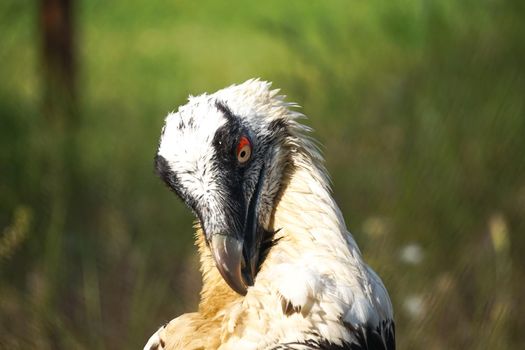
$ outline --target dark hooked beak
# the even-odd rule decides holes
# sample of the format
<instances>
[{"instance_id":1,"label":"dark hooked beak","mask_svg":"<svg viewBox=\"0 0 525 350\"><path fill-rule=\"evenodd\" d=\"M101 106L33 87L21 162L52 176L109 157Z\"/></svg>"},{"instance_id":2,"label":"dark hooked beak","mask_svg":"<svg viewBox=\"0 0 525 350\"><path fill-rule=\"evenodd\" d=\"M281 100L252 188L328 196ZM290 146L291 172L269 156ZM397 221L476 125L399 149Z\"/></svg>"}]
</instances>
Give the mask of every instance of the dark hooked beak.
<instances>
[{"instance_id":1,"label":"dark hooked beak","mask_svg":"<svg viewBox=\"0 0 525 350\"><path fill-rule=\"evenodd\" d=\"M259 256L262 236L258 221L259 203L259 199L261 192L264 175L264 165L259 173L258 182L250 200L246 211L246 215L241 222L244 222L244 228L242 234L238 235L228 232L222 233L211 233L209 241L210 249L218 269L226 283L234 290L241 295L246 295L248 286L253 286L259 263Z\"/></svg>"},{"instance_id":2,"label":"dark hooked beak","mask_svg":"<svg viewBox=\"0 0 525 350\"><path fill-rule=\"evenodd\" d=\"M211 239L210 246L212 254L215 260L216 265L223 278L230 287L238 293L242 295L246 294L248 286L253 285L253 276L246 269L246 262L247 258L243 256L243 242L231 236L220 234L214 234Z\"/></svg>"}]
</instances>

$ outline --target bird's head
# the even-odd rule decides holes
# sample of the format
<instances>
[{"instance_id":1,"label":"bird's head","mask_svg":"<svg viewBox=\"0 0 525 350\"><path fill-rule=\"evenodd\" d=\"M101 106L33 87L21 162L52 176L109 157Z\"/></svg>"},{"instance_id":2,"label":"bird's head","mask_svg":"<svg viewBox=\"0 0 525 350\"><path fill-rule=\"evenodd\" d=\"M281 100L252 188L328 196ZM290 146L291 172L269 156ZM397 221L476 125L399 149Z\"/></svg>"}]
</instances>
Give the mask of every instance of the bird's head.
<instances>
[{"instance_id":1,"label":"bird's head","mask_svg":"<svg viewBox=\"0 0 525 350\"><path fill-rule=\"evenodd\" d=\"M289 127L296 112L291 112L281 96L277 96L277 90L269 90L270 84L257 80L250 80L240 85L234 85L212 94L205 94L190 98L188 103L166 117L155 162L156 171L164 181L192 210L199 220L216 266L224 279L232 289L242 295L246 294L247 287L253 284L261 258L261 246L269 231L268 227L275 200L281 188L281 181L294 146L289 137Z\"/></svg>"}]
</instances>

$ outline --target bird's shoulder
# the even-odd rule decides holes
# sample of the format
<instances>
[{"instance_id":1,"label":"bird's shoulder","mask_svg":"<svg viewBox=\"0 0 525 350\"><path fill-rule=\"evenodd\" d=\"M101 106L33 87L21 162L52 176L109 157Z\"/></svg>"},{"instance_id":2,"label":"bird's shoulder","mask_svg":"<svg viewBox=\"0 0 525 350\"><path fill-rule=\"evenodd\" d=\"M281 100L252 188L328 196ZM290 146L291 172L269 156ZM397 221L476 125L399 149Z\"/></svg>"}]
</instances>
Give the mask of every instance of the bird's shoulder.
<instances>
[{"instance_id":1,"label":"bird's shoulder","mask_svg":"<svg viewBox=\"0 0 525 350\"><path fill-rule=\"evenodd\" d=\"M220 324L211 320L205 320L199 312L184 314L172 320L159 328L150 338L143 350L171 350L184 349L188 350L195 349L211 349L220 347Z\"/></svg>"},{"instance_id":2,"label":"bird's shoulder","mask_svg":"<svg viewBox=\"0 0 525 350\"><path fill-rule=\"evenodd\" d=\"M395 350L395 325L393 320L385 320L377 326L361 326L351 330L354 337L353 341L333 342L325 339L321 339L315 336L311 339L300 342L291 342L279 344L271 348L271 350Z\"/></svg>"}]
</instances>

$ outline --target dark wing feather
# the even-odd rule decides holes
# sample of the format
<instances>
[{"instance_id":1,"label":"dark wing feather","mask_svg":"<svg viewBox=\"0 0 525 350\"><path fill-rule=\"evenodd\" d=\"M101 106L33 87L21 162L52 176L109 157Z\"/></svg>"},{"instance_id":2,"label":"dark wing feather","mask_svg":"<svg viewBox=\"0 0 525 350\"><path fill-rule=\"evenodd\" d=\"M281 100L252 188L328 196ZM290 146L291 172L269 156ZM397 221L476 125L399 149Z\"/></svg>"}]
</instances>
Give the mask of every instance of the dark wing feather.
<instances>
[{"instance_id":1,"label":"dark wing feather","mask_svg":"<svg viewBox=\"0 0 525 350\"><path fill-rule=\"evenodd\" d=\"M391 320L386 320L376 327L367 327L361 326L357 328L353 328L352 330L358 343L344 343L340 345L336 345L328 340L322 339L315 339L315 335L313 335L313 339L310 339L303 342L294 342L279 344L272 348L272 350L296 350L300 349L321 350L395 350L395 323Z\"/></svg>"},{"instance_id":2,"label":"dark wing feather","mask_svg":"<svg viewBox=\"0 0 525 350\"><path fill-rule=\"evenodd\" d=\"M354 332L357 338L358 344L353 344L347 349L356 350L395 350L395 325L393 320L385 320L376 327L358 327Z\"/></svg>"}]
</instances>

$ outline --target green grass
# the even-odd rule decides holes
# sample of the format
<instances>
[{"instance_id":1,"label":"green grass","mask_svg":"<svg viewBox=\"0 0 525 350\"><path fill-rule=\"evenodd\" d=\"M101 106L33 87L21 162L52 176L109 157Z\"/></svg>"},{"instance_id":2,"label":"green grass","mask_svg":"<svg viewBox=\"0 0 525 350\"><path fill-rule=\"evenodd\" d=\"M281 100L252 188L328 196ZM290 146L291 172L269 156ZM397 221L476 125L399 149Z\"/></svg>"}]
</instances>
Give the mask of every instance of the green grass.
<instances>
[{"instance_id":1,"label":"green grass","mask_svg":"<svg viewBox=\"0 0 525 350\"><path fill-rule=\"evenodd\" d=\"M140 348L158 325L196 306L199 279L189 211L153 176L152 161L164 116L184 102L187 96L217 89L255 76L270 80L302 108L321 143L333 181L334 194L366 258L384 279L395 305L399 349L517 349L525 340L522 334L525 285L524 233L525 201L525 65L525 9L520 1L390 1L270 2L163 1L134 1L82 1L76 6L79 98L76 116L80 123L65 135L75 141L63 172L52 165L57 145L53 130L42 117L41 106L44 95L39 56L38 8L30 1L4 1L0 6L0 78L0 331L0 349L63 348L93 349ZM399 258L404 246L415 242L424 252L422 262L410 265ZM414 303L421 306L423 313L409 312Z\"/></svg>"}]
</instances>

